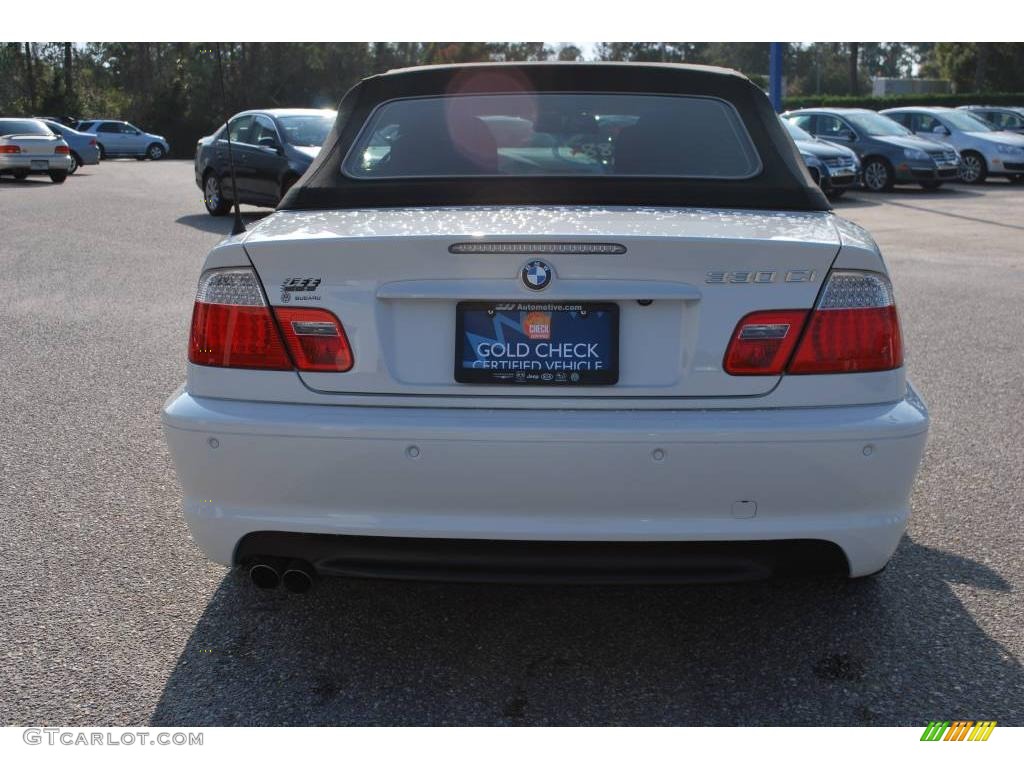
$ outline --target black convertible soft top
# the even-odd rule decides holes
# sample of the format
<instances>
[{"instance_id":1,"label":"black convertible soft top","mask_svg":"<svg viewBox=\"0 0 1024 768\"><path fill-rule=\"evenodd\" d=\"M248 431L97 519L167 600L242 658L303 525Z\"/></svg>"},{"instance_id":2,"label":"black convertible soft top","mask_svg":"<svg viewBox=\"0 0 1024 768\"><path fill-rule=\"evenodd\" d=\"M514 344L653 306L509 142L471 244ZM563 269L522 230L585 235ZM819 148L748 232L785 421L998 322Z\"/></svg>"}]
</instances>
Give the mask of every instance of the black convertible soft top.
<instances>
[{"instance_id":1,"label":"black convertible soft top","mask_svg":"<svg viewBox=\"0 0 1024 768\"><path fill-rule=\"evenodd\" d=\"M339 107L337 120L317 159L281 201L278 210L295 210L464 205L608 205L737 208L804 211L829 211L829 203L807 172L793 142L779 122L764 92L742 75L732 70L692 65L632 63L491 63L418 67L396 70L362 80L345 95ZM713 96L733 104L744 124L762 161L762 171L752 178L736 180L654 177L591 176L581 177L451 177L384 179L352 178L341 172L342 161L375 107L395 98L505 92L510 81L531 92L596 92Z\"/></svg>"}]
</instances>

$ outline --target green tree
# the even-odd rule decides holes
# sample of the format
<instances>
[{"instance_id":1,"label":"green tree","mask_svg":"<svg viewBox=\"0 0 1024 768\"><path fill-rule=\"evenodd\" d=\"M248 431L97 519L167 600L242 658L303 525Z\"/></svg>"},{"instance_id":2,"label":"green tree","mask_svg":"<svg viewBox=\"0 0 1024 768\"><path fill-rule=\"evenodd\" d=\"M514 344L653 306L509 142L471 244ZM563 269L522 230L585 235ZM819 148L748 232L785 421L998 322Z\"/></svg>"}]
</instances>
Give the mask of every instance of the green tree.
<instances>
[{"instance_id":1,"label":"green tree","mask_svg":"<svg viewBox=\"0 0 1024 768\"><path fill-rule=\"evenodd\" d=\"M577 46L573 44L562 44L557 48L556 57L558 61L579 61L583 59L582 50Z\"/></svg>"},{"instance_id":2,"label":"green tree","mask_svg":"<svg viewBox=\"0 0 1024 768\"><path fill-rule=\"evenodd\" d=\"M597 44L596 52L598 60L615 61L663 62L676 63L683 62L696 63L704 63L703 51L708 44L698 43L670 42L637 42L633 43L611 42L602 42Z\"/></svg>"}]
</instances>

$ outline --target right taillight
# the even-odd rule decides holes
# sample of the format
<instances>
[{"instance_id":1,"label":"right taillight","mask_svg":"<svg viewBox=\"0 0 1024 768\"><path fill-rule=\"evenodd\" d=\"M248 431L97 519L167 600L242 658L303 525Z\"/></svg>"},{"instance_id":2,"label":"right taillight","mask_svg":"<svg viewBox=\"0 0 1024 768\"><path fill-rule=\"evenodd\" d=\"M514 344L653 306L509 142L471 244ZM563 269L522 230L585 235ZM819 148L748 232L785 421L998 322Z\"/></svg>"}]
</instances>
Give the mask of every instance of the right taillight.
<instances>
[{"instance_id":1,"label":"right taillight","mask_svg":"<svg viewBox=\"0 0 1024 768\"><path fill-rule=\"evenodd\" d=\"M750 313L740 320L735 329L724 359L723 370L732 375L777 375L782 373L792 354L808 314L808 310L768 310Z\"/></svg>"},{"instance_id":2,"label":"right taillight","mask_svg":"<svg viewBox=\"0 0 1024 768\"><path fill-rule=\"evenodd\" d=\"M853 373L892 370L903 365L901 330L890 281L880 273L856 271L833 271L830 276L816 307L810 316L787 372L793 374Z\"/></svg>"},{"instance_id":3,"label":"right taillight","mask_svg":"<svg viewBox=\"0 0 1024 768\"><path fill-rule=\"evenodd\" d=\"M316 308L271 308L267 304L255 272L249 268L210 269L201 277L194 308L189 346L189 359L192 363L210 366L272 370L294 370L317 372L346 372L353 367L353 355L343 325L330 311Z\"/></svg>"},{"instance_id":4,"label":"right taillight","mask_svg":"<svg viewBox=\"0 0 1024 768\"><path fill-rule=\"evenodd\" d=\"M902 342L899 322L890 281L880 273L845 270L831 272L814 310L771 310L752 313L741 319L734 331L723 362L724 371L732 375L821 374L883 371L898 368L903 364Z\"/></svg>"}]
</instances>

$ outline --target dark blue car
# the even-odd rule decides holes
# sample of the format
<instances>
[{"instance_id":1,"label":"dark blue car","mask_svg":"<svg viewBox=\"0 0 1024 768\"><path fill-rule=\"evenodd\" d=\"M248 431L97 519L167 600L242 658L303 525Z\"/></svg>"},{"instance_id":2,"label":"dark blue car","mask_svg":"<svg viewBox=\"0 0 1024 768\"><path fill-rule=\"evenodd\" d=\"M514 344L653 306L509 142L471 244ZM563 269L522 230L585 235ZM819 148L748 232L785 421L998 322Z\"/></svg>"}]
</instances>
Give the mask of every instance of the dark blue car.
<instances>
[{"instance_id":1,"label":"dark blue car","mask_svg":"<svg viewBox=\"0 0 1024 768\"><path fill-rule=\"evenodd\" d=\"M836 199L859 182L860 172L860 162L855 152L844 147L817 139L790 121L781 120L795 143L813 179L830 199Z\"/></svg>"},{"instance_id":2,"label":"dark blue car","mask_svg":"<svg viewBox=\"0 0 1024 768\"><path fill-rule=\"evenodd\" d=\"M827 108L797 110L785 113L783 117L817 138L847 147L856 152L861 161L864 187L872 191L888 191L896 184L916 183L927 189L939 188L944 182L957 180L960 175L960 158L954 147L918 137L895 121L869 109Z\"/></svg>"},{"instance_id":3,"label":"dark blue car","mask_svg":"<svg viewBox=\"0 0 1024 768\"><path fill-rule=\"evenodd\" d=\"M233 200L228 149L229 126L239 203L275 207L288 189L304 173L318 153L337 117L334 110L290 109L269 109L240 112L213 134L202 138L197 143L195 159L195 179L203 194L205 207L211 215L220 216L229 212Z\"/></svg>"}]
</instances>

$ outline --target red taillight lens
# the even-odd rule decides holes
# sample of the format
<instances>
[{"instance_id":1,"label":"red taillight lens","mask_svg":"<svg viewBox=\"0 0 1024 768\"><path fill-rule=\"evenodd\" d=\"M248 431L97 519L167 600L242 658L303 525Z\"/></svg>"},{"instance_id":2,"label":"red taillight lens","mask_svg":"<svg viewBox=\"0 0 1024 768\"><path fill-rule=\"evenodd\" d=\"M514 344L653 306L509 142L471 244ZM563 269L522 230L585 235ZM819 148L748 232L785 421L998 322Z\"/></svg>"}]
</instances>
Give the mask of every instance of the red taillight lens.
<instances>
[{"instance_id":1,"label":"red taillight lens","mask_svg":"<svg viewBox=\"0 0 1024 768\"><path fill-rule=\"evenodd\" d=\"M255 272L249 268L211 269L201 277L194 308L189 346L189 360L197 364L223 367L278 370L294 370L324 372L345 372L353 367L352 350L341 322L330 311L314 308L270 308L266 303Z\"/></svg>"},{"instance_id":2,"label":"red taillight lens","mask_svg":"<svg viewBox=\"0 0 1024 768\"><path fill-rule=\"evenodd\" d=\"M832 271L787 372L793 374L853 373L892 370L903 365L902 338L891 285L887 277L879 273L859 271Z\"/></svg>"},{"instance_id":3,"label":"red taillight lens","mask_svg":"<svg viewBox=\"0 0 1024 768\"><path fill-rule=\"evenodd\" d=\"M751 313L740 320L735 329L724 359L724 370L733 375L778 375L782 372L794 349L808 314L808 310L771 310Z\"/></svg>"},{"instance_id":4,"label":"red taillight lens","mask_svg":"<svg viewBox=\"0 0 1024 768\"><path fill-rule=\"evenodd\" d=\"M321 309L287 308L277 307L273 310L279 322L287 346L299 370L315 372L345 372L353 367L352 351L342 324L332 313Z\"/></svg>"},{"instance_id":5,"label":"red taillight lens","mask_svg":"<svg viewBox=\"0 0 1024 768\"><path fill-rule=\"evenodd\" d=\"M196 302L194 309L189 348L189 360L193 363L210 366L280 370L291 370L293 366L286 353L269 308L263 307L237 306Z\"/></svg>"},{"instance_id":6,"label":"red taillight lens","mask_svg":"<svg viewBox=\"0 0 1024 768\"><path fill-rule=\"evenodd\" d=\"M92 146L97 146L97 144L96 139L90 139L89 141L89 145Z\"/></svg>"},{"instance_id":7,"label":"red taillight lens","mask_svg":"<svg viewBox=\"0 0 1024 768\"><path fill-rule=\"evenodd\" d=\"M69 146L64 146L58 145L55 149L55 154L69 155Z\"/></svg>"},{"instance_id":8,"label":"red taillight lens","mask_svg":"<svg viewBox=\"0 0 1024 768\"><path fill-rule=\"evenodd\" d=\"M21 150L19 146L15 145L0 145L0 154L18 154Z\"/></svg>"},{"instance_id":9,"label":"red taillight lens","mask_svg":"<svg viewBox=\"0 0 1024 768\"><path fill-rule=\"evenodd\" d=\"M189 345L189 360L196 364L212 366L277 370L291 370L293 366L284 347L273 316L265 302L254 272L247 268L209 270L202 276L194 308Z\"/></svg>"},{"instance_id":10,"label":"red taillight lens","mask_svg":"<svg viewBox=\"0 0 1024 768\"><path fill-rule=\"evenodd\" d=\"M895 306L876 308L819 310L814 313L788 372L792 374L847 373L892 370L903 364L902 341L897 312Z\"/></svg>"},{"instance_id":11,"label":"red taillight lens","mask_svg":"<svg viewBox=\"0 0 1024 768\"><path fill-rule=\"evenodd\" d=\"M795 374L818 374L872 372L896 369L903 365L902 337L891 285L886 276L879 273L860 271L832 271L814 310L777 310L752 313L743 318L737 326L725 357L724 370L734 375Z\"/></svg>"}]
</instances>

